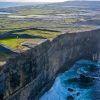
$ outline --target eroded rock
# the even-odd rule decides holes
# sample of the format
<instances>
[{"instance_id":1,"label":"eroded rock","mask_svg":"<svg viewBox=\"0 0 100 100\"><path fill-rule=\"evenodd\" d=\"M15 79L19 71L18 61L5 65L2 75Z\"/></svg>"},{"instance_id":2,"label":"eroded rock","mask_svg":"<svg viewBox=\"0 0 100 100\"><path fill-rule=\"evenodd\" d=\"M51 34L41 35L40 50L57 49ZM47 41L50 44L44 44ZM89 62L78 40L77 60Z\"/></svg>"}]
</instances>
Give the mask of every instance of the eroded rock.
<instances>
[{"instance_id":1,"label":"eroded rock","mask_svg":"<svg viewBox=\"0 0 100 100\"><path fill-rule=\"evenodd\" d=\"M74 89L70 88L68 88L69 93L70 92L74 92Z\"/></svg>"},{"instance_id":2,"label":"eroded rock","mask_svg":"<svg viewBox=\"0 0 100 100\"><path fill-rule=\"evenodd\" d=\"M68 95L67 100L74 100L74 97L73 96L69 96Z\"/></svg>"}]
</instances>

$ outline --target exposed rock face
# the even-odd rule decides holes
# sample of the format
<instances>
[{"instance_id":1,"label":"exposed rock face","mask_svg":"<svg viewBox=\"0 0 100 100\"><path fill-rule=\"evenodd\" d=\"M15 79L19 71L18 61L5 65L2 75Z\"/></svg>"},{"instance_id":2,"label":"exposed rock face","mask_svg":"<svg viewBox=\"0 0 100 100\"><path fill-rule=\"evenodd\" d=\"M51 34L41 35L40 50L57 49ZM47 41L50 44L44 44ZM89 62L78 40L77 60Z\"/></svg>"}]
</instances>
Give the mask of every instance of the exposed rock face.
<instances>
[{"instance_id":1,"label":"exposed rock face","mask_svg":"<svg viewBox=\"0 0 100 100\"><path fill-rule=\"evenodd\" d=\"M74 97L73 96L69 96L68 95L67 100L74 100Z\"/></svg>"},{"instance_id":2,"label":"exposed rock face","mask_svg":"<svg viewBox=\"0 0 100 100\"><path fill-rule=\"evenodd\" d=\"M85 59L87 58L88 59L98 60L99 59L100 47L100 30L96 30L92 31L76 33L69 33L63 34L57 37L53 40L51 41L47 40L44 42L36 46L35 47L31 45L31 48L17 56L10 59L9 60L3 67L3 68L0 73L0 98L4 99L5 100L38 100L38 98L36 98L39 94L40 92L47 83L50 82L61 69L66 69L72 64L76 61L82 58ZM66 65L66 66L63 65L67 64Z\"/></svg>"},{"instance_id":3,"label":"exposed rock face","mask_svg":"<svg viewBox=\"0 0 100 100\"><path fill-rule=\"evenodd\" d=\"M79 92L75 95L79 96L80 94L80 92Z\"/></svg>"},{"instance_id":4,"label":"exposed rock face","mask_svg":"<svg viewBox=\"0 0 100 100\"><path fill-rule=\"evenodd\" d=\"M74 92L74 89L70 88L68 88L69 93L70 92Z\"/></svg>"}]
</instances>

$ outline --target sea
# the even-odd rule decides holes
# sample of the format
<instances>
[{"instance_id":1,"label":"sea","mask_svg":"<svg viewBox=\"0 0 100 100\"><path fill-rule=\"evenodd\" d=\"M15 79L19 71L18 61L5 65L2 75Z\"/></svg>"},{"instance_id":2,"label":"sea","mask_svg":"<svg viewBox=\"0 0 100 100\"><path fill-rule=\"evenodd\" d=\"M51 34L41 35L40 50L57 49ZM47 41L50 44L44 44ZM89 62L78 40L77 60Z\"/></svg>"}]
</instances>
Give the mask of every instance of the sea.
<instances>
[{"instance_id":1,"label":"sea","mask_svg":"<svg viewBox=\"0 0 100 100\"><path fill-rule=\"evenodd\" d=\"M37 5L39 3L26 3L28 2L24 3L26 2L22 3L21 1L21 3L17 2L0 2L0 9L4 8L13 7L21 6L30 5ZM0 10L0 15L5 14L9 14L11 13L5 12L1 12Z\"/></svg>"},{"instance_id":2,"label":"sea","mask_svg":"<svg viewBox=\"0 0 100 100\"><path fill-rule=\"evenodd\" d=\"M0 15L9 14L11 13L7 12L3 12L1 9L4 8L14 7L23 6L30 6L28 5L32 6L36 6L43 3L39 2L41 3L28 2L0 2L0 11Z\"/></svg>"},{"instance_id":3,"label":"sea","mask_svg":"<svg viewBox=\"0 0 100 100\"><path fill-rule=\"evenodd\" d=\"M33 3L27 3L23 2L25 3L13 2L0 2L0 8L4 8L13 7L19 6L30 5L35 4Z\"/></svg>"},{"instance_id":4,"label":"sea","mask_svg":"<svg viewBox=\"0 0 100 100\"><path fill-rule=\"evenodd\" d=\"M93 61L85 60L79 60L81 61L77 61L70 70L66 71L63 73L58 75L58 76L55 80L54 84L52 86L49 90L45 92L43 96L41 96L39 100L100 100L100 81L99 83L100 75L100 63L97 63ZM88 78L83 77L83 78L81 77L80 79L80 75L86 76ZM93 69L93 70L90 69L94 68Z\"/></svg>"}]
</instances>

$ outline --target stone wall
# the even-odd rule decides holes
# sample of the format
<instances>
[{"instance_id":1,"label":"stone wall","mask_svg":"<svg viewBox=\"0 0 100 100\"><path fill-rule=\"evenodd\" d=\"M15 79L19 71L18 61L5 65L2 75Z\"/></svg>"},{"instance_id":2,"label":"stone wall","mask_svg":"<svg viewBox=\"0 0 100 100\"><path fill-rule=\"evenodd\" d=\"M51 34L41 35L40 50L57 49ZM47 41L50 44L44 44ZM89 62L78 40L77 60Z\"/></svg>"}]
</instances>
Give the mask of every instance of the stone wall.
<instances>
[{"instance_id":1,"label":"stone wall","mask_svg":"<svg viewBox=\"0 0 100 100\"><path fill-rule=\"evenodd\" d=\"M95 30L91 31L75 33L66 33L58 36L51 41L47 40L36 46L35 47L31 45L31 48L28 50L18 55L11 58L3 67L3 68L0 73L0 100L39 100L37 99L36 98L40 93L40 92L47 84L51 82L51 80L55 78L56 75L59 71L67 69L72 64L76 61L80 59L90 59L97 60L99 59L100 45L100 30Z\"/></svg>"}]
</instances>

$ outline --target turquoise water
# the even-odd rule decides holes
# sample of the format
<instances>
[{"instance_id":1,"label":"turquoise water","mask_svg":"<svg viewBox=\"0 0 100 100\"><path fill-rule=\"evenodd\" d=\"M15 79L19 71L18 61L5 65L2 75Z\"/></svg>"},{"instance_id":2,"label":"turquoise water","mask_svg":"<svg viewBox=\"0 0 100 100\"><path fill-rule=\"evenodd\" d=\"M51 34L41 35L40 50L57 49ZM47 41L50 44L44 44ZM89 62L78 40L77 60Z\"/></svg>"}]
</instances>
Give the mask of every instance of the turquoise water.
<instances>
[{"instance_id":1,"label":"turquoise water","mask_svg":"<svg viewBox=\"0 0 100 100\"><path fill-rule=\"evenodd\" d=\"M74 99L75 100L95 100L92 97L94 89L94 84L93 80L91 83L93 84L89 85L85 84L85 85L79 83L79 81L77 81L77 80L80 75L78 74L78 70L86 64L95 64L93 65L98 66L100 65L96 63L91 61L86 60L82 60L77 62L76 62L74 66L73 64L73 66L69 71L65 71L63 74L58 75L58 76L55 81L53 85L50 90L45 93L40 99L41 100L73 100L73 99L67 99L69 95L70 96L74 98ZM69 91L68 88L73 89Z\"/></svg>"}]
</instances>

